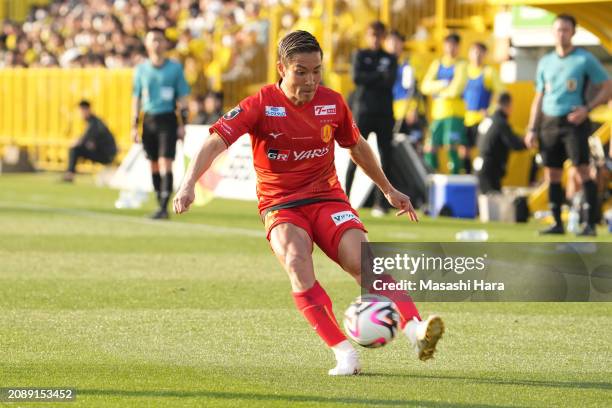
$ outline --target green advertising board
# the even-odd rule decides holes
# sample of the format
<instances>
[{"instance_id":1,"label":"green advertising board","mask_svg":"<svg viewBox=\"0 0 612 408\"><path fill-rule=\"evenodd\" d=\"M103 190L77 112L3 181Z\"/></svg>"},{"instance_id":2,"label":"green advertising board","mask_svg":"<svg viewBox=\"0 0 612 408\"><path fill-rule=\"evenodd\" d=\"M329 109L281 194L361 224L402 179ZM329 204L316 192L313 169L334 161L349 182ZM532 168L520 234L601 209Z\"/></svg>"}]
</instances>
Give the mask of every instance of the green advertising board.
<instances>
[{"instance_id":1,"label":"green advertising board","mask_svg":"<svg viewBox=\"0 0 612 408\"><path fill-rule=\"evenodd\" d=\"M554 19L555 15L543 9L526 6L512 6L512 26L515 28L546 28L551 26Z\"/></svg>"}]
</instances>

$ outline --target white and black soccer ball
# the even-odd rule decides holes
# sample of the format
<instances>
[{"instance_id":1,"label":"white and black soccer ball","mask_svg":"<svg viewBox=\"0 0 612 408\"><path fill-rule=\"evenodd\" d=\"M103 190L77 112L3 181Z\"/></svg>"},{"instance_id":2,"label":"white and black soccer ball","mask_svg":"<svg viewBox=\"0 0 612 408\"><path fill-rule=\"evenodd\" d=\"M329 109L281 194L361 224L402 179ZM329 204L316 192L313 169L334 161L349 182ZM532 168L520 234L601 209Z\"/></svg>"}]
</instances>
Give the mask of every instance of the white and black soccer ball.
<instances>
[{"instance_id":1,"label":"white and black soccer ball","mask_svg":"<svg viewBox=\"0 0 612 408\"><path fill-rule=\"evenodd\" d=\"M347 335L358 344L364 347L371 348L382 347L394 338L398 330L399 314L394 304L389 298L379 295L362 295L354 300L346 311L344 317L344 328Z\"/></svg>"}]
</instances>

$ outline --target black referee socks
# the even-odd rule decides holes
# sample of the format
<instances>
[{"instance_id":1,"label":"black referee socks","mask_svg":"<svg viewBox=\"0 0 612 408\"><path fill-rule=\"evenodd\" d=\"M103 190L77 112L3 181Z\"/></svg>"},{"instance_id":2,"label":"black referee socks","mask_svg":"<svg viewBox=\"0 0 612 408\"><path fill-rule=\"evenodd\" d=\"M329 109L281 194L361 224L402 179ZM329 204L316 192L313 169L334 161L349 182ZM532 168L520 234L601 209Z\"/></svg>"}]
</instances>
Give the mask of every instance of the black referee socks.
<instances>
[{"instance_id":1,"label":"black referee socks","mask_svg":"<svg viewBox=\"0 0 612 408\"><path fill-rule=\"evenodd\" d=\"M161 177L159 172L153 172L152 175L152 179L153 185L158 203L160 202L161 182Z\"/></svg>"},{"instance_id":2,"label":"black referee socks","mask_svg":"<svg viewBox=\"0 0 612 408\"><path fill-rule=\"evenodd\" d=\"M563 191L560 183L553 183L551 182L549 186L549 207L551 211L555 221L555 225L562 225L561 216L561 208L563 201Z\"/></svg>"},{"instance_id":3,"label":"black referee socks","mask_svg":"<svg viewBox=\"0 0 612 408\"><path fill-rule=\"evenodd\" d=\"M167 210L168 203L173 191L173 172L169 172L161 175L161 182L160 205L160 209Z\"/></svg>"},{"instance_id":4,"label":"black referee socks","mask_svg":"<svg viewBox=\"0 0 612 408\"><path fill-rule=\"evenodd\" d=\"M589 179L588 181L583 182L583 187L585 195L586 202L588 206L587 208L588 220L588 225L592 226L596 224L597 216L597 189L596 185L594 181Z\"/></svg>"}]
</instances>

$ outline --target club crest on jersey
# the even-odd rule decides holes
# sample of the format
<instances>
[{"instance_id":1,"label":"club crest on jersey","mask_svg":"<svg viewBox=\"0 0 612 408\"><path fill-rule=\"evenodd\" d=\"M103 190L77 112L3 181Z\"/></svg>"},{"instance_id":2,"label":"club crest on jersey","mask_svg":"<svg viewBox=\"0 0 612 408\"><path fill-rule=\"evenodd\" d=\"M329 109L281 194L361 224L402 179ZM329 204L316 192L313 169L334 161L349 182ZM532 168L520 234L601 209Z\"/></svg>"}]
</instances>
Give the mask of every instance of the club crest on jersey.
<instances>
[{"instance_id":1,"label":"club crest on jersey","mask_svg":"<svg viewBox=\"0 0 612 408\"><path fill-rule=\"evenodd\" d=\"M268 159L272 160L283 161L288 161L289 159L290 150L269 149L267 153L267 155Z\"/></svg>"},{"instance_id":2,"label":"club crest on jersey","mask_svg":"<svg viewBox=\"0 0 612 408\"><path fill-rule=\"evenodd\" d=\"M577 81L574 79L568 79L566 85L567 89L569 92L573 92L576 91L577 87Z\"/></svg>"},{"instance_id":3,"label":"club crest on jersey","mask_svg":"<svg viewBox=\"0 0 612 408\"><path fill-rule=\"evenodd\" d=\"M325 124L321 129L321 138L324 143L328 143L332 138L334 130L334 127L330 124Z\"/></svg>"},{"instance_id":4,"label":"club crest on jersey","mask_svg":"<svg viewBox=\"0 0 612 408\"><path fill-rule=\"evenodd\" d=\"M274 117L287 117L285 107L269 106L265 106L265 116Z\"/></svg>"},{"instance_id":5,"label":"club crest on jersey","mask_svg":"<svg viewBox=\"0 0 612 408\"><path fill-rule=\"evenodd\" d=\"M330 105L318 105L314 106L314 110L315 116L332 115L336 114L336 106L337 105L334 104Z\"/></svg>"},{"instance_id":6,"label":"club crest on jersey","mask_svg":"<svg viewBox=\"0 0 612 408\"><path fill-rule=\"evenodd\" d=\"M356 215L350 211L343 211L341 212L335 213L331 215L331 217L336 226L337 226L349 221L354 220L357 222L361 222L360 221Z\"/></svg>"},{"instance_id":7,"label":"club crest on jersey","mask_svg":"<svg viewBox=\"0 0 612 408\"><path fill-rule=\"evenodd\" d=\"M241 106L236 106L236 107L226 113L223 117L223 119L228 120L232 120L242 112L242 109L239 107Z\"/></svg>"}]
</instances>

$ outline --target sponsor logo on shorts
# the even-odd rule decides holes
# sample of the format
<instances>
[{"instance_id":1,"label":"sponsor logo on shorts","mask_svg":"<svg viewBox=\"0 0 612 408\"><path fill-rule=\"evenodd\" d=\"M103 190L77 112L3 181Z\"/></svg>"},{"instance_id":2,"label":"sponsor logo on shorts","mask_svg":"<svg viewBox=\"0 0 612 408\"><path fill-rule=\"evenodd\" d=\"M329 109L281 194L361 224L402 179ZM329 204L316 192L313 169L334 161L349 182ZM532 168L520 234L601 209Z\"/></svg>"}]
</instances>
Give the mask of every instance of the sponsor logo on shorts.
<instances>
[{"instance_id":1,"label":"sponsor logo on shorts","mask_svg":"<svg viewBox=\"0 0 612 408\"><path fill-rule=\"evenodd\" d=\"M268 159L272 160L283 161L288 161L289 159L290 150L269 149L267 153L267 155Z\"/></svg>"},{"instance_id":2,"label":"sponsor logo on shorts","mask_svg":"<svg viewBox=\"0 0 612 408\"><path fill-rule=\"evenodd\" d=\"M358 217L353 213L350 211L343 211L341 212L335 213L331 215L331 217L337 227L338 226L349 221L354 220L359 223L360 221Z\"/></svg>"},{"instance_id":3,"label":"sponsor logo on shorts","mask_svg":"<svg viewBox=\"0 0 612 408\"><path fill-rule=\"evenodd\" d=\"M314 106L314 110L315 116L333 115L336 114L336 105L334 104L332 105L318 105Z\"/></svg>"},{"instance_id":4,"label":"sponsor logo on shorts","mask_svg":"<svg viewBox=\"0 0 612 408\"><path fill-rule=\"evenodd\" d=\"M331 150L327 147L323 147L325 148L318 149L314 149L297 152L295 150L293 153L295 162L296 161L298 161L308 159L319 158L325 156Z\"/></svg>"},{"instance_id":5,"label":"sponsor logo on shorts","mask_svg":"<svg viewBox=\"0 0 612 408\"><path fill-rule=\"evenodd\" d=\"M324 143L329 143L332 138L334 130L334 127L330 124L325 124L321 129L321 138Z\"/></svg>"},{"instance_id":6,"label":"sponsor logo on shorts","mask_svg":"<svg viewBox=\"0 0 612 408\"><path fill-rule=\"evenodd\" d=\"M287 117L285 107L267 106L265 106L265 116L274 117Z\"/></svg>"},{"instance_id":7,"label":"sponsor logo on shorts","mask_svg":"<svg viewBox=\"0 0 612 408\"><path fill-rule=\"evenodd\" d=\"M223 119L228 120L232 120L242 112L242 109L238 106L236 106L236 107L226 113L223 117Z\"/></svg>"}]
</instances>

